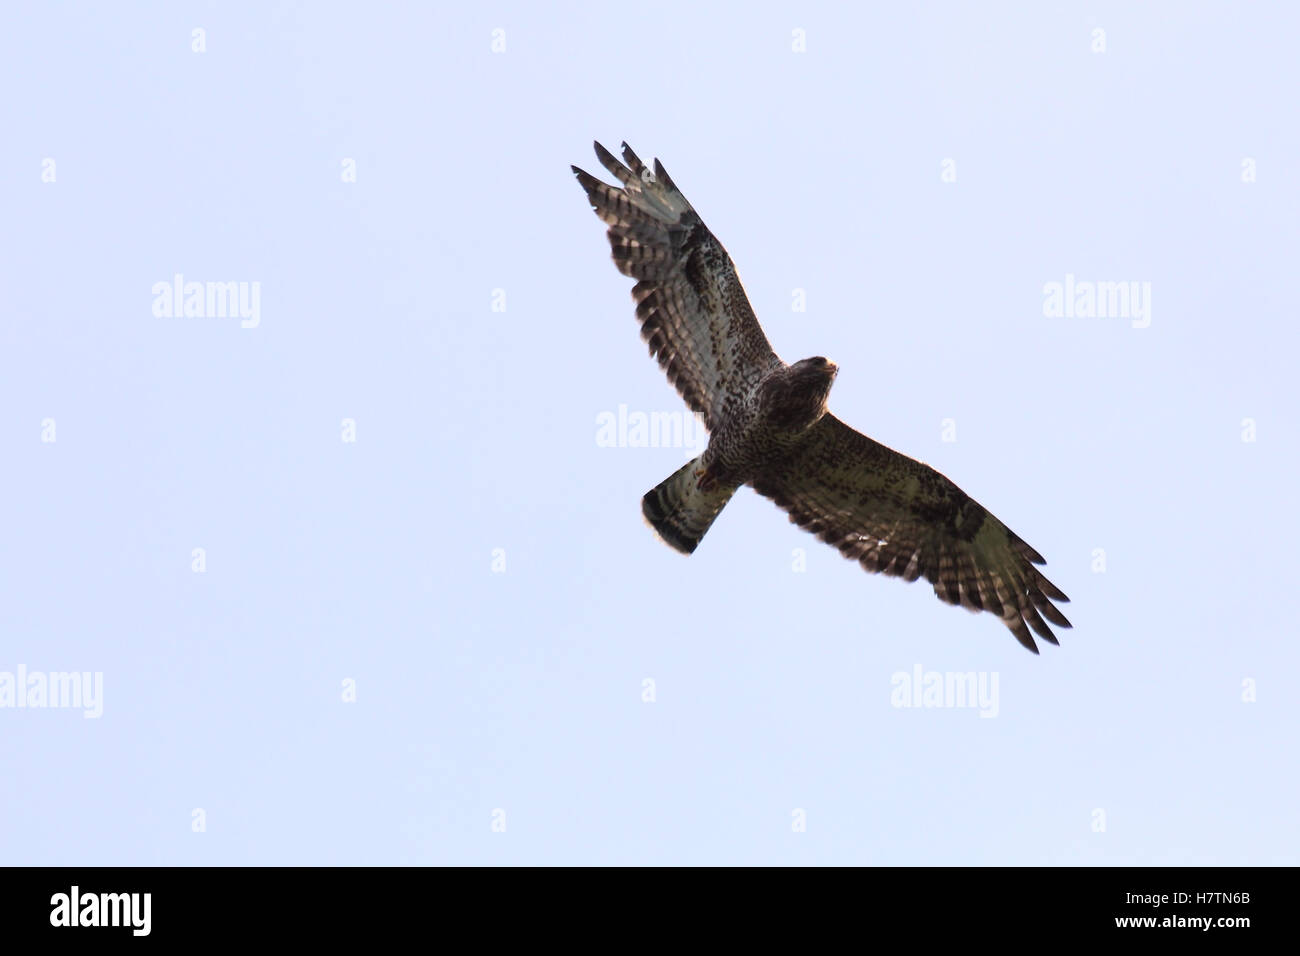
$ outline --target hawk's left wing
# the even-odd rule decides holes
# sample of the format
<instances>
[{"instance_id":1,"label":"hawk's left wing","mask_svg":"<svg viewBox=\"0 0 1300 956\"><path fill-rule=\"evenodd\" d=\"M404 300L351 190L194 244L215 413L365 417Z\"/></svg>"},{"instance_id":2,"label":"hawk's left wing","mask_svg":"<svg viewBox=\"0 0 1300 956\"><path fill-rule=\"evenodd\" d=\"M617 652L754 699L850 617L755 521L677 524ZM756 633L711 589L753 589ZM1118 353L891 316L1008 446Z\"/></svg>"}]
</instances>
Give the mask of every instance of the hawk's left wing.
<instances>
[{"instance_id":1,"label":"hawk's left wing","mask_svg":"<svg viewBox=\"0 0 1300 956\"><path fill-rule=\"evenodd\" d=\"M791 520L862 564L867 571L901 577L910 582L924 575L942 600L976 611L985 610L998 615L1023 646L1038 653L1029 628L1051 643L1059 643L1043 619L1065 629L1072 625L1050 601L1068 602L1068 598L1033 565L1046 563L1038 553L941 473L868 438L827 413L794 452L753 480L753 487L790 513Z\"/></svg>"},{"instance_id":2,"label":"hawk's left wing","mask_svg":"<svg viewBox=\"0 0 1300 956\"><path fill-rule=\"evenodd\" d=\"M632 290L642 334L653 354L692 411L702 415L710 431L740 403L767 370L781 363L759 325L738 278L733 262L656 159L653 172L623 143L625 166L597 142L594 147L601 163L622 185L622 189L605 183L576 167L572 168L599 218L609 226L607 234L617 268L638 281Z\"/></svg>"}]
</instances>

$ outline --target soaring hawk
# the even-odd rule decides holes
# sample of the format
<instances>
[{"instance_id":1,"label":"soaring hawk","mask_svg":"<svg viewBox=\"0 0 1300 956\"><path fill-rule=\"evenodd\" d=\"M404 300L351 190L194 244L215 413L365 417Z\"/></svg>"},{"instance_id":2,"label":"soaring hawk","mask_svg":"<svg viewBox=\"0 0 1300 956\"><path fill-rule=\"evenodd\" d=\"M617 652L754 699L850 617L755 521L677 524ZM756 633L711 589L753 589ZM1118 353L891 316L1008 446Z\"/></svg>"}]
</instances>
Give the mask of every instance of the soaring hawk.
<instances>
[{"instance_id":1,"label":"soaring hawk","mask_svg":"<svg viewBox=\"0 0 1300 956\"><path fill-rule=\"evenodd\" d=\"M1045 559L942 474L859 433L828 412L826 402L838 368L821 356L786 365L773 351L750 306L731 259L656 159L652 172L624 142L622 164L597 142L596 157L622 187L608 185L575 166L571 167L598 217L607 225L614 262L621 272L638 280L632 290L643 339L691 410L702 416L711 438L705 451L643 496L643 515L667 544L684 553L692 553L725 504L746 483L787 511L791 520L872 571L913 581L924 575L942 601L996 614L1025 648L1038 653L1030 629L1052 644L1058 643L1047 622L1066 629L1072 625L1052 601L1069 601L1037 568Z\"/></svg>"}]
</instances>

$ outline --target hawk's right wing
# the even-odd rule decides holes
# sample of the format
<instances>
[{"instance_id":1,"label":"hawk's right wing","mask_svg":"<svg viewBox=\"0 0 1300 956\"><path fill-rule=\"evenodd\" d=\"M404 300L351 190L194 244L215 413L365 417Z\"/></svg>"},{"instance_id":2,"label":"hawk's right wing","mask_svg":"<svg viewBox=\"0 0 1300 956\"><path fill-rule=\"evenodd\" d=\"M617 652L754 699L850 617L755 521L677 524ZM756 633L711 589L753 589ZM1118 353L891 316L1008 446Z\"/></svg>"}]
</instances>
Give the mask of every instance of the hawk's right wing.
<instances>
[{"instance_id":1,"label":"hawk's right wing","mask_svg":"<svg viewBox=\"0 0 1300 956\"><path fill-rule=\"evenodd\" d=\"M1058 642L1047 622L1066 629L1072 624L1051 601L1068 602L1068 597L1035 567L1045 562L1037 552L944 475L861 434L827 412L793 453L765 468L752 482L754 488L789 513L791 520L861 564L865 570L913 581L924 576L942 601L996 614L1023 646L1038 653L1030 629L1053 644Z\"/></svg>"},{"instance_id":2,"label":"hawk's right wing","mask_svg":"<svg viewBox=\"0 0 1300 956\"><path fill-rule=\"evenodd\" d=\"M703 415L706 427L713 430L767 371L781 363L759 325L738 278L732 260L674 184L657 159L652 173L624 142L625 166L597 142L594 149L602 165L623 184L621 189L602 182L577 167L572 167L599 218L607 224L613 258L620 271L639 280L632 290L643 339L693 412Z\"/></svg>"}]
</instances>

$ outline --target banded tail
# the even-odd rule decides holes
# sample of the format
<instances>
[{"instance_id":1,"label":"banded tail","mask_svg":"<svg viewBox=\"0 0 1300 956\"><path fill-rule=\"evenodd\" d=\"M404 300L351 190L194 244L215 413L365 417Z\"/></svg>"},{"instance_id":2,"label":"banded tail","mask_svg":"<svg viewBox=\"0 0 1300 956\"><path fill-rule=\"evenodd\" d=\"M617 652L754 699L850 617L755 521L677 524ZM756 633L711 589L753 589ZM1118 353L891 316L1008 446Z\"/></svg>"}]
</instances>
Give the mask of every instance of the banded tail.
<instances>
[{"instance_id":1,"label":"banded tail","mask_svg":"<svg viewBox=\"0 0 1300 956\"><path fill-rule=\"evenodd\" d=\"M678 551L688 554L693 552L722 509L736 491L736 486L716 485L708 490L700 490L697 473L701 466L700 459L695 458L643 496L642 511L646 520L664 541Z\"/></svg>"}]
</instances>

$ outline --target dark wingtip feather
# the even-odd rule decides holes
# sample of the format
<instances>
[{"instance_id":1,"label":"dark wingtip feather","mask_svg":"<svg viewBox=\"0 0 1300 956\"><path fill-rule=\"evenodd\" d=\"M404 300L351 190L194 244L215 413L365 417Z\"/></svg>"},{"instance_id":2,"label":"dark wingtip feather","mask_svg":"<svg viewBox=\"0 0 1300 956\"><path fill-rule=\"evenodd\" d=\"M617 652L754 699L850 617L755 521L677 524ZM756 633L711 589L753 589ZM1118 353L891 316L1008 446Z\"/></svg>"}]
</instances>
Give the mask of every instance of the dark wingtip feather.
<instances>
[{"instance_id":1,"label":"dark wingtip feather","mask_svg":"<svg viewBox=\"0 0 1300 956\"><path fill-rule=\"evenodd\" d=\"M1053 644L1059 643L1049 628L1035 609L1031 606L1022 607L1022 617L1039 636Z\"/></svg>"},{"instance_id":2,"label":"dark wingtip feather","mask_svg":"<svg viewBox=\"0 0 1300 956\"><path fill-rule=\"evenodd\" d=\"M1051 623L1062 628L1072 628L1071 624L1061 611L1053 605L1039 592L1034 592L1031 597L1039 613Z\"/></svg>"},{"instance_id":3,"label":"dark wingtip feather","mask_svg":"<svg viewBox=\"0 0 1300 956\"><path fill-rule=\"evenodd\" d=\"M579 184L586 194L590 206L599 216L601 212L601 203L599 197L601 187L606 185L590 174L576 166L571 167Z\"/></svg>"},{"instance_id":4,"label":"dark wingtip feather","mask_svg":"<svg viewBox=\"0 0 1300 956\"><path fill-rule=\"evenodd\" d=\"M1049 597L1059 602L1065 603L1069 603L1069 599L1062 590L1055 585L1040 572L1035 569L1032 575L1032 582L1040 590Z\"/></svg>"},{"instance_id":5,"label":"dark wingtip feather","mask_svg":"<svg viewBox=\"0 0 1300 956\"><path fill-rule=\"evenodd\" d=\"M656 178L660 181L665 188L676 192L675 184L660 161L656 158L654 161L654 170Z\"/></svg>"},{"instance_id":6,"label":"dark wingtip feather","mask_svg":"<svg viewBox=\"0 0 1300 956\"><path fill-rule=\"evenodd\" d=\"M1012 617L1002 619L1004 624L1009 629L1020 644L1028 650L1036 655L1040 653L1024 621L1018 613Z\"/></svg>"},{"instance_id":7,"label":"dark wingtip feather","mask_svg":"<svg viewBox=\"0 0 1300 956\"><path fill-rule=\"evenodd\" d=\"M621 145L621 149L624 161L634 174L639 177L642 171L645 167L644 164L628 144L624 141Z\"/></svg>"},{"instance_id":8,"label":"dark wingtip feather","mask_svg":"<svg viewBox=\"0 0 1300 956\"><path fill-rule=\"evenodd\" d=\"M629 186L636 181L636 177L608 150L599 143L595 142L595 151L598 159L603 167L620 182L625 186Z\"/></svg>"},{"instance_id":9,"label":"dark wingtip feather","mask_svg":"<svg viewBox=\"0 0 1300 956\"><path fill-rule=\"evenodd\" d=\"M1033 563L1039 565L1044 565L1046 562L1045 558L1018 536L1012 533L1011 536L1013 546L1016 551Z\"/></svg>"}]
</instances>

